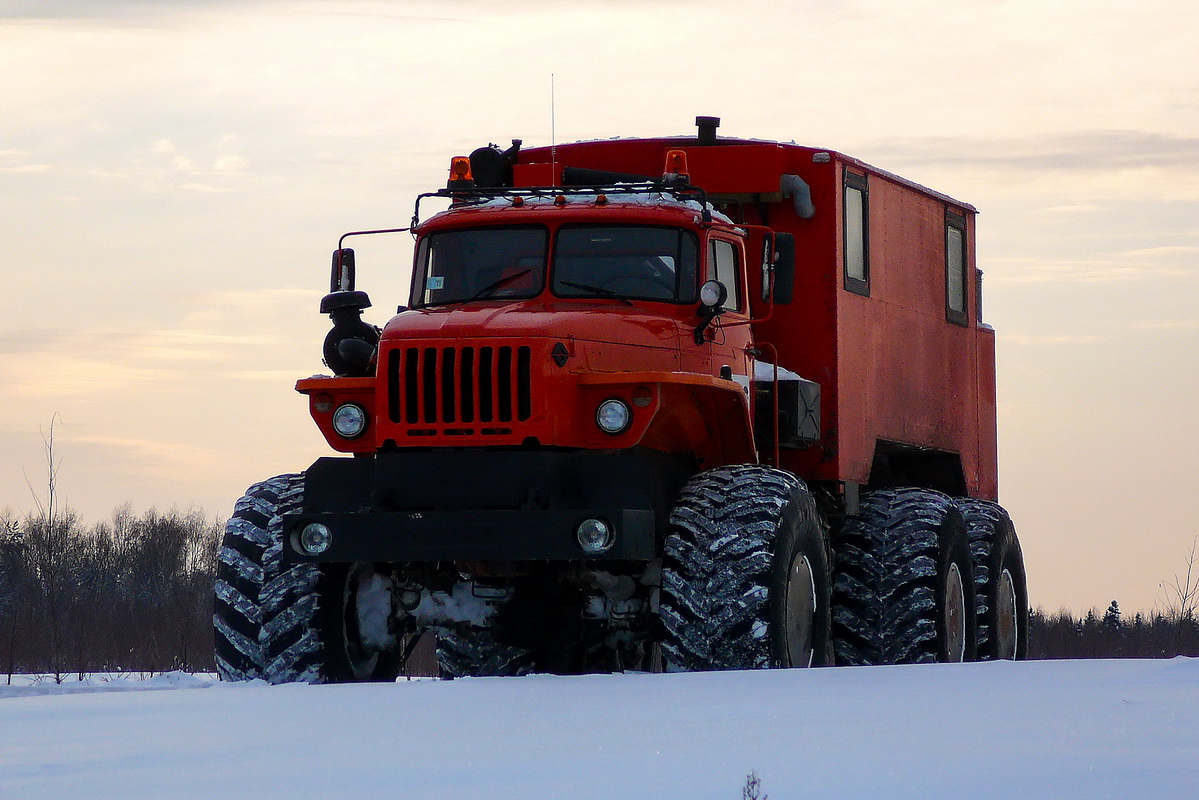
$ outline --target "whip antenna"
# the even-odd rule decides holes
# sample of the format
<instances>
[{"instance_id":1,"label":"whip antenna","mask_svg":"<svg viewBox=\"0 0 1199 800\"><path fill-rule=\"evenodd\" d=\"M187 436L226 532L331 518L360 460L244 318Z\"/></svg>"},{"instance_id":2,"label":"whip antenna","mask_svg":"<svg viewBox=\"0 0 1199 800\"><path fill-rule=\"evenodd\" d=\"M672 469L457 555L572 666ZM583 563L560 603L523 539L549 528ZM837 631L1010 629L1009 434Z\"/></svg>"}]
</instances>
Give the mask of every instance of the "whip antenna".
<instances>
[{"instance_id":1,"label":"whip antenna","mask_svg":"<svg viewBox=\"0 0 1199 800\"><path fill-rule=\"evenodd\" d=\"M554 74L551 73L551 185L556 184L556 132L555 101Z\"/></svg>"}]
</instances>

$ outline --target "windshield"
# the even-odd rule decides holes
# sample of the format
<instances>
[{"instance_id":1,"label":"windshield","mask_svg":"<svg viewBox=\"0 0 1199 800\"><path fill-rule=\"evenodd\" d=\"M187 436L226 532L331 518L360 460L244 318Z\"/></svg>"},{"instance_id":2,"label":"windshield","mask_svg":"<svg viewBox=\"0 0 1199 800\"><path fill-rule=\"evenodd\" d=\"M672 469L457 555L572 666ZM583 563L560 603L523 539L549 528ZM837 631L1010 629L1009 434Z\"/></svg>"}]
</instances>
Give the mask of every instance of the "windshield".
<instances>
[{"instance_id":1,"label":"windshield","mask_svg":"<svg viewBox=\"0 0 1199 800\"><path fill-rule=\"evenodd\" d=\"M567 298L608 298L695 303L697 290L697 239L694 233L679 228L630 225L567 225L556 232L552 290L556 296ZM430 234L419 242L412 304L417 307L453 304L489 299L507 300L537 297L544 288L548 231L542 225L462 229Z\"/></svg>"},{"instance_id":2,"label":"windshield","mask_svg":"<svg viewBox=\"0 0 1199 800\"><path fill-rule=\"evenodd\" d=\"M677 228L624 225L564 225L556 234L552 292L559 297L612 297L685 303L696 302L696 239L693 233Z\"/></svg>"},{"instance_id":3,"label":"windshield","mask_svg":"<svg viewBox=\"0 0 1199 800\"><path fill-rule=\"evenodd\" d=\"M457 303L488 298L530 298L538 295L543 287L548 233L543 226L462 229L432 234L422 239L416 260L418 272L414 290L414 305L425 306Z\"/></svg>"}]
</instances>

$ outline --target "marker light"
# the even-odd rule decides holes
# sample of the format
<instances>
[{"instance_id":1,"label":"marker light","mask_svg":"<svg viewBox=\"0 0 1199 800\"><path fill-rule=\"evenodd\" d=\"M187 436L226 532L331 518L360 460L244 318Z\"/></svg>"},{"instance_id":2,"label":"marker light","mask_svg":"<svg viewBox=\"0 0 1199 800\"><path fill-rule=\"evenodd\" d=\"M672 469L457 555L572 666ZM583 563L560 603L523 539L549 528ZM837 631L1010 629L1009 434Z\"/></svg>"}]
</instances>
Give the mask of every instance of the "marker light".
<instances>
[{"instance_id":1,"label":"marker light","mask_svg":"<svg viewBox=\"0 0 1199 800\"><path fill-rule=\"evenodd\" d=\"M686 152L682 150L671 150L667 152L664 172L668 175L674 176L682 180L689 180L689 172Z\"/></svg>"},{"instance_id":2,"label":"marker light","mask_svg":"<svg viewBox=\"0 0 1199 800\"><path fill-rule=\"evenodd\" d=\"M450 181L471 181L473 178L469 157L463 156L456 156L451 158L450 175Z\"/></svg>"},{"instance_id":3,"label":"marker light","mask_svg":"<svg viewBox=\"0 0 1199 800\"><path fill-rule=\"evenodd\" d=\"M332 423L334 429L339 436L348 439L356 438L364 432L367 426L367 415L364 409L355 403L341 405L333 414Z\"/></svg>"},{"instance_id":4,"label":"marker light","mask_svg":"<svg viewBox=\"0 0 1199 800\"><path fill-rule=\"evenodd\" d=\"M612 398L604 401L598 406L596 416L597 425L606 433L614 435L621 433L626 429L631 421L631 410L625 402L619 399Z\"/></svg>"}]
</instances>

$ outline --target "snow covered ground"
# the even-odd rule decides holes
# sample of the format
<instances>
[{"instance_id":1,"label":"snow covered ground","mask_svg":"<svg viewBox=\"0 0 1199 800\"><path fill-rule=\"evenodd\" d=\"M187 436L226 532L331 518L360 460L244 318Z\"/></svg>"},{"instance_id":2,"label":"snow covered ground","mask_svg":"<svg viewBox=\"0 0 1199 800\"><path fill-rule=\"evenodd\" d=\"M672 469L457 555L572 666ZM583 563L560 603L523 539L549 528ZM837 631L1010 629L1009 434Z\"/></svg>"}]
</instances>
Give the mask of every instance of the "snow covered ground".
<instances>
[{"instance_id":1,"label":"snow covered ground","mask_svg":"<svg viewBox=\"0 0 1199 800\"><path fill-rule=\"evenodd\" d=\"M1199 793L1199 658L1165 661L1067 661L717 673L408 681L391 685L267 686L259 683L221 684L209 678L174 674L143 680L120 678L81 684L0 686L0 798L205 798L215 800L246 798L605 798L740 798L747 773L755 770L771 800L794 798L1181 798Z\"/></svg>"}]
</instances>

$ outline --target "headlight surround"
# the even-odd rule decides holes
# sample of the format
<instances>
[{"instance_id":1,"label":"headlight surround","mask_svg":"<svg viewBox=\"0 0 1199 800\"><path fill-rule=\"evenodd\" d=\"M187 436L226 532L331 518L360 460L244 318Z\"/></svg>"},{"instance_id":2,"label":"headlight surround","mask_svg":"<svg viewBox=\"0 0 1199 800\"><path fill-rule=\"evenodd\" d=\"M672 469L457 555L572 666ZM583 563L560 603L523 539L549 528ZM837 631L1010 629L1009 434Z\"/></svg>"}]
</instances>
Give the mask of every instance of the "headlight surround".
<instances>
[{"instance_id":1,"label":"headlight surround","mask_svg":"<svg viewBox=\"0 0 1199 800\"><path fill-rule=\"evenodd\" d=\"M366 430L368 423L368 415L363 407L354 403L348 403L340 406L333 412L332 423L334 431L344 439L354 439L361 435Z\"/></svg>"},{"instance_id":2,"label":"headlight surround","mask_svg":"<svg viewBox=\"0 0 1199 800\"><path fill-rule=\"evenodd\" d=\"M597 424L602 431L611 435L617 435L625 431L630 425L632 418L632 413L628 404L617 398L611 398L601 402L597 408L596 417Z\"/></svg>"}]
</instances>

